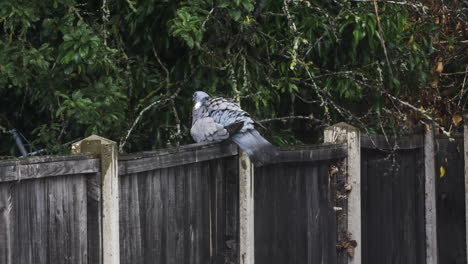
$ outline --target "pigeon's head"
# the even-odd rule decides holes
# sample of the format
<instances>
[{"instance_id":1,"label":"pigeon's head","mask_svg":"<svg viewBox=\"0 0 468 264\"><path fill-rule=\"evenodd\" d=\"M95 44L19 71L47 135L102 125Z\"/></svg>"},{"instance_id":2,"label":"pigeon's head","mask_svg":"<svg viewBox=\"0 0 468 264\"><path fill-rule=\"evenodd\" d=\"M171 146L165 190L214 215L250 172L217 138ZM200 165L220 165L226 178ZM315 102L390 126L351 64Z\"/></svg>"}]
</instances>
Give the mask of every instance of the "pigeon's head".
<instances>
[{"instance_id":1,"label":"pigeon's head","mask_svg":"<svg viewBox=\"0 0 468 264\"><path fill-rule=\"evenodd\" d=\"M206 99L207 100L209 97L210 96L206 93L202 91L198 91L193 94L193 100L195 103L194 109L196 110L199 109Z\"/></svg>"},{"instance_id":2,"label":"pigeon's head","mask_svg":"<svg viewBox=\"0 0 468 264\"><path fill-rule=\"evenodd\" d=\"M201 105L205 100L209 98L209 95L206 93L202 91L198 91L193 94L193 100L196 104L197 105Z\"/></svg>"}]
</instances>

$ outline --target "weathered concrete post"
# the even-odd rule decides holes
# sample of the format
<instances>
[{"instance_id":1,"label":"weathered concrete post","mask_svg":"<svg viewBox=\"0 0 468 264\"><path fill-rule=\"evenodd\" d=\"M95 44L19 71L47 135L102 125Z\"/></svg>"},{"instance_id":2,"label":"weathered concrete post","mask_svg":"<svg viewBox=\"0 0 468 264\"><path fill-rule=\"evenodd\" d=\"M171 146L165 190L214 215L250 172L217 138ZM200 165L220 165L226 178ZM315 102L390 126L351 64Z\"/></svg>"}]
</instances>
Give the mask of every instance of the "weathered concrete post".
<instances>
[{"instance_id":1,"label":"weathered concrete post","mask_svg":"<svg viewBox=\"0 0 468 264\"><path fill-rule=\"evenodd\" d=\"M468 261L468 110L465 110L464 115L464 171L465 193L465 215L466 235L466 255Z\"/></svg>"},{"instance_id":2,"label":"weathered concrete post","mask_svg":"<svg viewBox=\"0 0 468 264\"><path fill-rule=\"evenodd\" d=\"M254 167L246 153L239 150L239 197L240 239L239 243L240 259L240 264L254 264L255 260L254 255Z\"/></svg>"},{"instance_id":3,"label":"weathered concrete post","mask_svg":"<svg viewBox=\"0 0 468 264\"><path fill-rule=\"evenodd\" d=\"M429 124L425 132L424 139L424 153L425 175L425 220L426 242L426 264L438 264L437 237L436 196L436 184L435 161L434 136L434 128L433 124Z\"/></svg>"},{"instance_id":4,"label":"weathered concrete post","mask_svg":"<svg viewBox=\"0 0 468 264\"><path fill-rule=\"evenodd\" d=\"M120 264L119 245L119 189L118 166L117 146L116 142L94 135L72 144L72 153L90 153L99 156L101 168L100 183L100 189L101 213L100 226L98 229L101 233L99 245L102 249L99 260L104 264Z\"/></svg>"},{"instance_id":5,"label":"weathered concrete post","mask_svg":"<svg viewBox=\"0 0 468 264\"><path fill-rule=\"evenodd\" d=\"M347 232L348 237L339 237L340 240L343 239L347 240L348 261L347 263L354 264L362 264L362 256L361 221L361 157L360 130L343 122L326 128L324 132L324 143L343 143L347 144L347 149L348 155L345 162L347 188L351 190L348 195L346 217L347 215ZM355 246L355 248L348 248Z\"/></svg>"}]
</instances>

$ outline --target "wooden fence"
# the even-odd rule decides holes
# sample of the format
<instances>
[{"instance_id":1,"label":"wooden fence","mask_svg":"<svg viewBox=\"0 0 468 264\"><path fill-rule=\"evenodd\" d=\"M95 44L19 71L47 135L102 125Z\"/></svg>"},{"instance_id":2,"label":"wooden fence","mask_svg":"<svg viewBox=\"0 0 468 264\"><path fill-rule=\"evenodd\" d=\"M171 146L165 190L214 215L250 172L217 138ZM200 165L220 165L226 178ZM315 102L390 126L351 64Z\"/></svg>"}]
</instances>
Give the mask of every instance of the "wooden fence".
<instances>
[{"instance_id":1,"label":"wooden fence","mask_svg":"<svg viewBox=\"0 0 468 264\"><path fill-rule=\"evenodd\" d=\"M12 264L23 263L196 263L277 264L290 263L423 263L427 264L466 263L465 178L464 168L466 156L463 137L452 140L427 135L396 138L362 135L355 129L343 123L326 129L324 145L283 149L278 163L255 169L235 145L227 142L215 144L194 144L171 149L133 154L117 157L115 142L93 136L75 144L74 152L80 154L63 157L50 157L0 162L0 263Z\"/></svg>"},{"instance_id":2,"label":"wooden fence","mask_svg":"<svg viewBox=\"0 0 468 264\"><path fill-rule=\"evenodd\" d=\"M80 155L76 156L32 159L0 163L0 263L10 264L17 263L98 263L100 235L97 230L100 216L97 205L100 195L96 180L99 176L99 159Z\"/></svg>"},{"instance_id":3,"label":"wooden fence","mask_svg":"<svg viewBox=\"0 0 468 264\"><path fill-rule=\"evenodd\" d=\"M454 141L444 138L438 138L436 146L436 162L437 180L436 185L437 197L437 236L439 243L438 249L439 263L466 263L466 227L465 210L466 206L465 201L466 193L465 195L466 170L464 174L464 164L466 167L466 157L463 137L456 137Z\"/></svg>"},{"instance_id":4,"label":"wooden fence","mask_svg":"<svg viewBox=\"0 0 468 264\"><path fill-rule=\"evenodd\" d=\"M378 145L381 141L379 137L374 138L376 144L362 144L361 176L362 184L362 244L363 256L362 263L379 263L383 264L406 263L425 263L426 238L425 233L425 205L423 136L413 137L409 140L394 141L389 144ZM398 150L394 150L394 146L398 146Z\"/></svg>"}]
</instances>

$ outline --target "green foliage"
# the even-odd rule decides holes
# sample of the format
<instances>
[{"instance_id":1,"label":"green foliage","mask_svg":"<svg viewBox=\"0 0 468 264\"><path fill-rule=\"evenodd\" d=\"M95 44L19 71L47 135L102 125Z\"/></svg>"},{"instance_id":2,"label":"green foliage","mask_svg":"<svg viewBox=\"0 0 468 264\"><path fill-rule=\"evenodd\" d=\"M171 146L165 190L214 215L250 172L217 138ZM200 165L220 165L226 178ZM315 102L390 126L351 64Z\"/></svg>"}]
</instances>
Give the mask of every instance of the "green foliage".
<instances>
[{"instance_id":1,"label":"green foliage","mask_svg":"<svg viewBox=\"0 0 468 264\"><path fill-rule=\"evenodd\" d=\"M178 92L176 99L148 110L130 136L125 150L132 151L161 147L170 144L192 142L187 132L190 126L191 94L197 90L204 90L212 94L241 98L242 106L258 119L295 114L324 117L321 126L343 120L356 124L355 117L374 109L379 116L388 103L384 93L409 96L417 95L429 79L429 57L433 49L429 36L437 29L430 23L413 22L405 6L381 4L380 14L383 36L378 31L377 20L371 3L334 2L318 0L305 1L201 0L169 1L152 0L132 1L111 1L109 6L102 7L93 2L70 0L25 1L5 0L0 3L0 125L18 128L35 141L36 145L58 151L56 146L83 136L97 134L120 141L142 110L150 104ZM314 123L271 123L266 135L279 144L314 142L311 136L320 134L321 127ZM391 72L381 45L382 36L386 43ZM3 152L11 152L11 141L0 146ZM375 125L371 116L369 121L363 121L371 127ZM182 136L178 134L178 118Z\"/></svg>"}]
</instances>

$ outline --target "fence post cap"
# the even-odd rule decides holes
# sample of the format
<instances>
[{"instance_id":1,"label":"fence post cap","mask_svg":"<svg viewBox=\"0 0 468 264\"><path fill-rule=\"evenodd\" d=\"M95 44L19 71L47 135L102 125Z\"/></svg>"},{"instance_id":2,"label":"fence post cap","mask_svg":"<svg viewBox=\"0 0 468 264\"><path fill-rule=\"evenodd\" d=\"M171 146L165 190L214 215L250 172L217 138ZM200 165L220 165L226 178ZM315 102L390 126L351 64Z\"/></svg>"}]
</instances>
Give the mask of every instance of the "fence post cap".
<instances>
[{"instance_id":1,"label":"fence post cap","mask_svg":"<svg viewBox=\"0 0 468 264\"><path fill-rule=\"evenodd\" d=\"M89 150L93 148L86 147L82 147L83 144L95 145L96 143L99 145L117 145L117 143L116 142L100 136L96 135L91 135L77 142L73 143L71 149L72 153L80 153L87 150L88 150L89 153ZM95 151L90 151L93 152Z\"/></svg>"},{"instance_id":2,"label":"fence post cap","mask_svg":"<svg viewBox=\"0 0 468 264\"><path fill-rule=\"evenodd\" d=\"M325 128L326 130L331 129L339 128L340 129L344 129L348 131L359 131L359 129L345 122L339 122L339 123L329 126Z\"/></svg>"}]
</instances>

